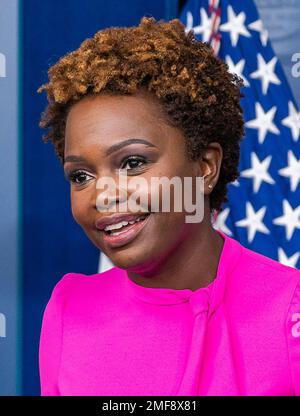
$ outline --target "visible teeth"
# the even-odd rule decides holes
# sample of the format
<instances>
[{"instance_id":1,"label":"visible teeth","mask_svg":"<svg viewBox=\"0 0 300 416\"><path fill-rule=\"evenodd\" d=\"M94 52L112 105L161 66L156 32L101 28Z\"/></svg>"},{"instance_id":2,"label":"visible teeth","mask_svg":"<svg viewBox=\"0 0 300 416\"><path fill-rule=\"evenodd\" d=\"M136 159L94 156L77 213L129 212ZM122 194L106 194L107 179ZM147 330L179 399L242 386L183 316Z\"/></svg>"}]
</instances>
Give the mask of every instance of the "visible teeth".
<instances>
[{"instance_id":1,"label":"visible teeth","mask_svg":"<svg viewBox=\"0 0 300 416\"><path fill-rule=\"evenodd\" d=\"M109 225L104 228L104 231L110 231L122 228L124 226L131 224L131 225L145 218L145 216L141 217L140 216L137 220L133 220L128 222L126 221L122 221L118 223ZM118 235L120 233L116 233L115 231L114 235Z\"/></svg>"},{"instance_id":2,"label":"visible teeth","mask_svg":"<svg viewBox=\"0 0 300 416\"><path fill-rule=\"evenodd\" d=\"M104 230L107 231L117 229L119 229L126 225L128 225L128 222L127 221L123 221L115 224L113 224L106 226Z\"/></svg>"},{"instance_id":3,"label":"visible teeth","mask_svg":"<svg viewBox=\"0 0 300 416\"><path fill-rule=\"evenodd\" d=\"M112 232L113 235L116 236L121 234L127 231L125 230L126 231L116 232Z\"/></svg>"}]
</instances>

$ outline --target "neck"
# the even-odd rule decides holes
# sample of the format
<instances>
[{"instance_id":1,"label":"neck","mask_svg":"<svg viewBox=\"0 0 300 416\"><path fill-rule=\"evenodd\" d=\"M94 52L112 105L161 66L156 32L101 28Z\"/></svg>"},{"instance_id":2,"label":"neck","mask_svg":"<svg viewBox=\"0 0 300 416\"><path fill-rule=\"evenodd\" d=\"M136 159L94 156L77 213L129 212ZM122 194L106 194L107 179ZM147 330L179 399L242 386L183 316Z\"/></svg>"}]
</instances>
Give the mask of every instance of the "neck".
<instances>
[{"instance_id":1,"label":"neck","mask_svg":"<svg viewBox=\"0 0 300 416\"><path fill-rule=\"evenodd\" d=\"M207 286L215 279L224 242L224 239L213 229L210 219L210 215L207 215L205 220L197 226L193 225L187 239L183 241L167 256L167 260L151 269L143 273L138 273L127 271L128 277L136 283L146 287L180 289L190 289L194 291L199 288Z\"/></svg>"}]
</instances>

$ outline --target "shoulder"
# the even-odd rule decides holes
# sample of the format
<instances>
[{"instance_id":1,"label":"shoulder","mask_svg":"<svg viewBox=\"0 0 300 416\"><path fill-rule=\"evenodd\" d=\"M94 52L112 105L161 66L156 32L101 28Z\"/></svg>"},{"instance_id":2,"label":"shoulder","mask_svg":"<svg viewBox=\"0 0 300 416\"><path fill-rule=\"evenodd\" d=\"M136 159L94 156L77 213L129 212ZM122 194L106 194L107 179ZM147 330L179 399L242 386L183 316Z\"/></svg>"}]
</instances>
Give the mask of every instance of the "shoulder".
<instances>
[{"instance_id":1,"label":"shoulder","mask_svg":"<svg viewBox=\"0 0 300 416\"><path fill-rule=\"evenodd\" d=\"M55 303L64 304L67 302L74 301L85 298L99 296L104 297L118 290L119 285L123 270L116 267L114 267L103 272L90 275L79 273L72 273L74 272L67 273L57 282L52 291L49 303Z\"/></svg>"},{"instance_id":2,"label":"shoulder","mask_svg":"<svg viewBox=\"0 0 300 416\"><path fill-rule=\"evenodd\" d=\"M295 289L300 279L300 270L294 268L283 264L278 261L264 255L248 248L247 248L234 239L234 244L240 248L240 257L236 271L239 275L239 278L243 280L243 276L245 280L251 279L255 285L255 283L262 285L267 285L271 290L272 287L282 287L287 285L290 286L291 290Z\"/></svg>"},{"instance_id":3,"label":"shoulder","mask_svg":"<svg viewBox=\"0 0 300 416\"><path fill-rule=\"evenodd\" d=\"M300 396L300 284L299 273L298 275L298 280L295 288L292 293L291 299L288 306L288 311L286 315L285 324L286 342L287 340L288 353L290 370L294 388L295 395Z\"/></svg>"},{"instance_id":4,"label":"shoulder","mask_svg":"<svg viewBox=\"0 0 300 416\"><path fill-rule=\"evenodd\" d=\"M300 270L285 265L273 259L247 248L236 240L231 239L232 244L235 248L231 254L238 253L238 260L235 264L235 266L228 277L228 292L229 300L235 305L243 304L247 310L260 312L269 310L274 319L282 319L287 313L289 306L293 300L295 293L300 281Z\"/></svg>"},{"instance_id":5,"label":"shoulder","mask_svg":"<svg viewBox=\"0 0 300 416\"><path fill-rule=\"evenodd\" d=\"M244 326L246 337L248 337L250 329L254 327L253 336L257 345L263 342L272 358L275 351L280 351L280 356L287 361L295 395L300 395L300 270L284 265L279 262L245 247L236 240L231 239L233 249L231 255L237 253L238 260L228 279L227 296L227 307L234 316L234 323L238 322L241 334ZM277 334L276 339L273 334Z\"/></svg>"}]
</instances>

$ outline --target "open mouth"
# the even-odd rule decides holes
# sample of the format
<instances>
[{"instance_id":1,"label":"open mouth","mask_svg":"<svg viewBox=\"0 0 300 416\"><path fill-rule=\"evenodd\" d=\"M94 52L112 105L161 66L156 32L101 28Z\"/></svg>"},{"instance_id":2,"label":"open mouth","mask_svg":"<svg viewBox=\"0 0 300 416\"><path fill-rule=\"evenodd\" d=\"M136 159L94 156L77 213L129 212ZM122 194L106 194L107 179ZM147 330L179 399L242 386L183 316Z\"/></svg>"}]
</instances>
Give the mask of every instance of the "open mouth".
<instances>
[{"instance_id":1,"label":"open mouth","mask_svg":"<svg viewBox=\"0 0 300 416\"><path fill-rule=\"evenodd\" d=\"M142 231L147 225L153 216L151 212L149 213L144 213L140 215L134 217L130 216L130 221L123 220L118 223L107 225L104 229L100 231L103 237L103 240L109 247L114 248L120 247L130 243L140 234L142 234Z\"/></svg>"},{"instance_id":2,"label":"open mouth","mask_svg":"<svg viewBox=\"0 0 300 416\"><path fill-rule=\"evenodd\" d=\"M136 227L136 224L144 222L146 219L150 214L151 213L147 213L140 216L138 216L135 220L127 221L124 220L119 223L110 225L108 226L103 230L105 235L110 236L117 236L127 232L127 231Z\"/></svg>"}]
</instances>

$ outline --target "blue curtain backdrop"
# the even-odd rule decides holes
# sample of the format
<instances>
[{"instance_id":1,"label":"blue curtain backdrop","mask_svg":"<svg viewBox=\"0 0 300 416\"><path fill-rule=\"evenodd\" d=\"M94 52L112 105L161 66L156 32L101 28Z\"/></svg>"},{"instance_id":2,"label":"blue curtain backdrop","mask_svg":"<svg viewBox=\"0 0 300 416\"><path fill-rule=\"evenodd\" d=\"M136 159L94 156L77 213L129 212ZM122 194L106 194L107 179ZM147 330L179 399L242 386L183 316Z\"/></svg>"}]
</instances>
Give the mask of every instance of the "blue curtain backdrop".
<instances>
[{"instance_id":1,"label":"blue curtain backdrop","mask_svg":"<svg viewBox=\"0 0 300 416\"><path fill-rule=\"evenodd\" d=\"M46 104L45 93L41 95L36 92L37 88L47 80L47 69L64 54L78 47L83 40L91 36L97 31L110 26L129 26L138 24L142 16L147 15L167 19L174 17L177 13L177 1L131 0L122 1L86 0L49 0L45 1L31 0L24 0L21 9L23 25L22 32L22 81L23 89L22 116L23 120L22 124L23 164L22 168L23 188L23 257L22 261L23 311L22 317L23 321L23 395L40 395L38 368L38 344L43 311L55 284L68 272L76 272L90 274L97 272L99 253L72 218L69 197L69 185L63 177L63 171L50 143L46 144L41 141L42 130L38 126L40 115Z\"/></svg>"}]
</instances>

